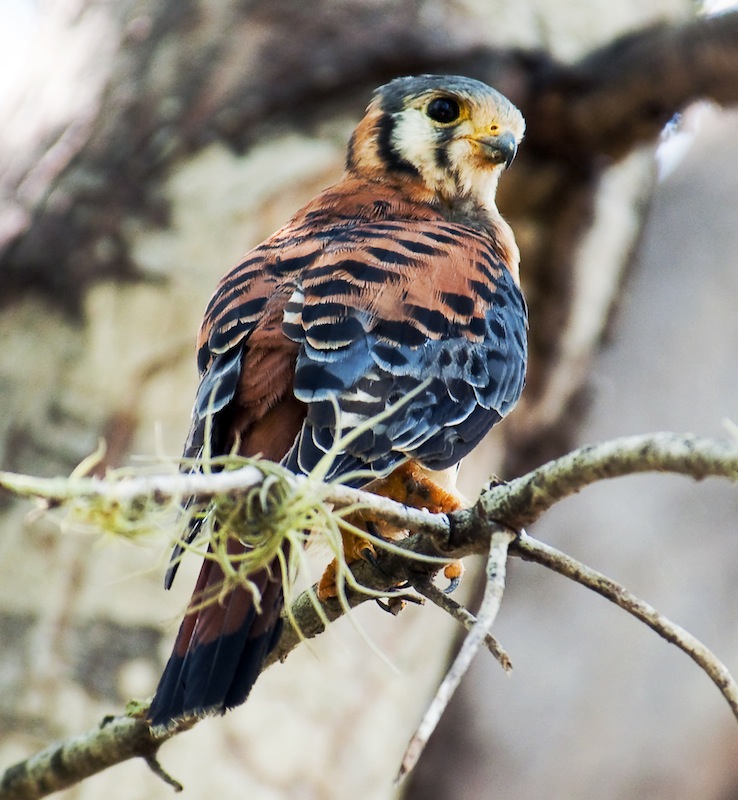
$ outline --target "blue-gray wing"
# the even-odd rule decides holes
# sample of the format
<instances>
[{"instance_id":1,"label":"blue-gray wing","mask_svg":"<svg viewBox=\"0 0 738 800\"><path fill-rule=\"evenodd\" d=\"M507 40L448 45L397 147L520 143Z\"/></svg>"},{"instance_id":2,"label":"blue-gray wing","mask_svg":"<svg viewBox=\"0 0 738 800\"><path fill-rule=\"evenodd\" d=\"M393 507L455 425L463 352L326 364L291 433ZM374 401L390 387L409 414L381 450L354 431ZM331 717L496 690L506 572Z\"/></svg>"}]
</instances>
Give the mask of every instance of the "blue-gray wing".
<instances>
[{"instance_id":1,"label":"blue-gray wing","mask_svg":"<svg viewBox=\"0 0 738 800\"><path fill-rule=\"evenodd\" d=\"M521 291L489 238L465 225L419 222L388 222L362 226L362 239L351 247L330 246L303 274L285 308L283 332L299 345L294 378L294 395L308 407L306 420L284 463L297 472L308 473L330 451L335 456L328 477L340 477L359 469L383 475L409 457L432 469L443 469L461 460L516 403L524 385L527 350L526 340L527 314Z\"/></svg>"}]
</instances>

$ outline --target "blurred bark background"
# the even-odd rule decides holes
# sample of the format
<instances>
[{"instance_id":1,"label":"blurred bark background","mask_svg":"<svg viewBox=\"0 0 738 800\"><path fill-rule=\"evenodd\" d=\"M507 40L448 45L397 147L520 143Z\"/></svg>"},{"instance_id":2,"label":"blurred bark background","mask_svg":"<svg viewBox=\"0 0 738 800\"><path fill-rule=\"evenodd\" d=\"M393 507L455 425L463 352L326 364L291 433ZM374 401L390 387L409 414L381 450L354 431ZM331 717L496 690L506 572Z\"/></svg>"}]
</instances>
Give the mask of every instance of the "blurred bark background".
<instances>
[{"instance_id":1,"label":"blurred bark background","mask_svg":"<svg viewBox=\"0 0 738 800\"><path fill-rule=\"evenodd\" d=\"M516 230L531 313L532 364L525 401L464 469L470 497L493 470L508 477L582 441L665 428L720 434L723 417L736 418L738 345L736 196L738 119L691 110L692 146L659 183L655 157L661 127L700 96L733 105L738 99L738 14L696 23L688 0L627 0L617 3L331 0L301 3L284 0L47 0L36 7L26 52L2 87L0 145L0 466L41 475L66 474L105 437L107 466L123 466L136 455L179 454L195 389L194 340L202 311L218 278L235 260L341 172L346 139L375 86L400 73L457 72L488 80L518 103L529 121L527 141L500 190L500 207ZM513 564L497 633L517 666L511 679L482 654L405 793L412 800L481 798L738 798L738 729L719 695L695 666L617 610L531 565ZM435 609L409 609L395 620L372 606L355 615L396 667L395 672L367 647L348 620L262 677L246 706L222 719L210 720L164 747L161 760L194 797L386 799L404 746L446 664L459 631ZM6 765L53 740L85 729L132 697L151 694L192 585L194 563L168 594L161 589L167 532L149 548L117 542L100 548L94 534L61 536L54 520L28 517L28 506L0 499L0 761ZM536 534L618 579L703 639L730 665L737 666L735 490L665 478L634 478L590 490L538 523ZM168 797L171 791L139 764L125 764L70 790L69 797Z\"/></svg>"}]
</instances>

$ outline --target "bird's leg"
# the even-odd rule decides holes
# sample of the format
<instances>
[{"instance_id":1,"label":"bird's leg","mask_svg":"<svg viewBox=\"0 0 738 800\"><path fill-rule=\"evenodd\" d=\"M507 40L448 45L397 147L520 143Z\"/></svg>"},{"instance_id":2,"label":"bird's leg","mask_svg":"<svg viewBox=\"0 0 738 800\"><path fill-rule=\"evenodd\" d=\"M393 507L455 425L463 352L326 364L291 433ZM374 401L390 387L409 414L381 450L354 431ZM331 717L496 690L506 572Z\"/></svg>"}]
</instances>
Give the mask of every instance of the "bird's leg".
<instances>
[{"instance_id":1,"label":"bird's leg","mask_svg":"<svg viewBox=\"0 0 738 800\"><path fill-rule=\"evenodd\" d=\"M432 473L413 461L408 461L386 477L372 481L366 488L369 492L392 499L410 507L427 510L433 513L449 513L464 507L464 499L451 487L441 485L437 478L448 478L451 473ZM372 519L371 510L366 509L350 515L349 520L355 526L379 536L396 540L404 537L407 532L388 525L381 521ZM361 559L375 563L377 558L375 547L366 538L345 532L342 536L345 559L348 564ZM318 585L317 593L321 601L337 595L336 579L338 564L335 558L327 567ZM459 560L449 563L444 570L444 576L451 582L446 591L453 591L459 583L465 569Z\"/></svg>"},{"instance_id":2,"label":"bird's leg","mask_svg":"<svg viewBox=\"0 0 738 800\"><path fill-rule=\"evenodd\" d=\"M464 498L455 491L455 486L442 486L438 478L444 479L447 484L452 480L455 485L456 468L442 473L432 473L422 467L415 461L409 461L395 470L386 478L374 482L367 488L374 493L388 497L411 507L428 510L433 513L450 513L463 507L465 503ZM444 591L448 594L457 588L466 569L460 559L449 563L444 569L444 575L449 581L449 585Z\"/></svg>"},{"instance_id":3,"label":"bird's leg","mask_svg":"<svg viewBox=\"0 0 738 800\"><path fill-rule=\"evenodd\" d=\"M419 509L425 509L433 513L448 513L461 509L465 503L464 498L449 485L455 474L455 469L442 472L433 472L422 467L416 462L411 460L398 467L389 476L371 482L366 488L373 493L387 497L408 506Z\"/></svg>"},{"instance_id":4,"label":"bird's leg","mask_svg":"<svg viewBox=\"0 0 738 800\"><path fill-rule=\"evenodd\" d=\"M376 550L368 539L348 531L342 531L341 536L345 562L349 564L362 559L367 561L376 566L377 562ZM327 566L318 584L317 591L318 598L322 601L337 596L337 588L338 558L334 558ZM360 511L347 516L347 520L352 525L374 535L380 536L371 520L367 519Z\"/></svg>"}]
</instances>

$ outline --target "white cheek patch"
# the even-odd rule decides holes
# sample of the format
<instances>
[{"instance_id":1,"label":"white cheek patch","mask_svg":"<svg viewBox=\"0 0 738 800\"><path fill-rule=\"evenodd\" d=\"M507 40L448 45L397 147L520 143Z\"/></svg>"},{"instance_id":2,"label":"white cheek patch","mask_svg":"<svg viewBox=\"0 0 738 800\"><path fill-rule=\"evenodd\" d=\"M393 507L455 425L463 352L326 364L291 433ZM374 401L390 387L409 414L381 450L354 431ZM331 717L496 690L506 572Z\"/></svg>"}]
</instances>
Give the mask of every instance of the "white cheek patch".
<instances>
[{"instance_id":1,"label":"white cheek patch","mask_svg":"<svg viewBox=\"0 0 738 800\"><path fill-rule=\"evenodd\" d=\"M392 144L397 153L404 159L416 167L429 187L435 188L443 183L446 178L444 171L439 168L435 159L435 152L437 144L434 130L423 112L417 109L407 109L396 116L392 137Z\"/></svg>"},{"instance_id":2,"label":"white cheek patch","mask_svg":"<svg viewBox=\"0 0 738 800\"><path fill-rule=\"evenodd\" d=\"M480 160L471 142L457 130L459 135L447 143L447 164L444 168L436 162L437 134L423 110L409 108L396 115L392 138L392 146L399 155L417 169L429 189L451 198L469 198L496 214L495 195L502 168Z\"/></svg>"},{"instance_id":3,"label":"white cheek patch","mask_svg":"<svg viewBox=\"0 0 738 800\"><path fill-rule=\"evenodd\" d=\"M447 152L450 169L455 173L458 189L460 195L468 196L472 194L479 177L479 171L473 163L473 153L469 142L462 138L450 142L447 148Z\"/></svg>"}]
</instances>

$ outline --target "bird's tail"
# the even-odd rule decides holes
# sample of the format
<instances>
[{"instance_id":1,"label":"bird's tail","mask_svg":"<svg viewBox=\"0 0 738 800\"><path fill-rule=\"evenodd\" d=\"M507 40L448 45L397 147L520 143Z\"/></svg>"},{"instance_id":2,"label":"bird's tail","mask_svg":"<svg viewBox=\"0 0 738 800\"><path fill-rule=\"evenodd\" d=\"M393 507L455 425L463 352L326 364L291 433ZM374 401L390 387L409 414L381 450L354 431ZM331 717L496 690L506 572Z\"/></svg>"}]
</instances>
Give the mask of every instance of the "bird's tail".
<instances>
[{"instance_id":1,"label":"bird's tail","mask_svg":"<svg viewBox=\"0 0 738 800\"><path fill-rule=\"evenodd\" d=\"M148 714L149 722L155 727L166 727L178 719L221 713L244 702L260 672L265 658L275 645L280 635L283 592L279 560L275 558L271 565L249 576L261 596L259 611L251 590L239 585L222 598L217 596L223 581L222 569L214 560L206 559L202 566L189 609L180 627L172 653L162 675Z\"/></svg>"}]
</instances>

